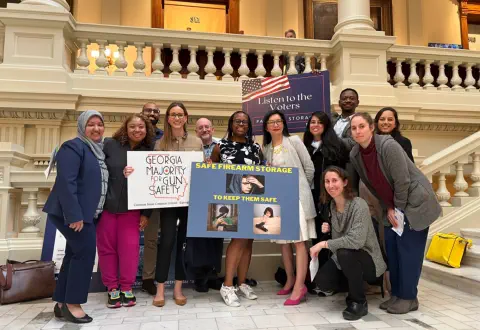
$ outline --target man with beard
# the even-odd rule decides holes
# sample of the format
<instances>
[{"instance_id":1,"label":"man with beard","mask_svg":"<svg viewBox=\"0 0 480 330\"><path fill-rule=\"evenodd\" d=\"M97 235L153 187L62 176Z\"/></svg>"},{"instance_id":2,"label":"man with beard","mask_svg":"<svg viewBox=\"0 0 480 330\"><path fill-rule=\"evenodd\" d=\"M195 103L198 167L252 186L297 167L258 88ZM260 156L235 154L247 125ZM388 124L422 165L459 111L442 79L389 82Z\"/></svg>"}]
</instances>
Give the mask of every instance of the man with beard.
<instances>
[{"instance_id":1,"label":"man with beard","mask_svg":"<svg viewBox=\"0 0 480 330\"><path fill-rule=\"evenodd\" d=\"M152 295L155 295L157 290L154 282L156 261L157 259L157 246L160 214L159 209L155 209L152 214L149 222L147 226L144 230L144 255L143 262L142 285L142 290L147 292ZM151 149L153 150L156 141L161 139L163 135L163 131L157 127L160 116L160 111L157 105L153 102L147 102L142 109L142 114L149 118L155 129L155 137Z\"/></svg>"},{"instance_id":2,"label":"man with beard","mask_svg":"<svg viewBox=\"0 0 480 330\"><path fill-rule=\"evenodd\" d=\"M341 115L335 112L332 115L332 123L334 127L334 130L338 137L343 141L346 146L348 151L350 151L356 143L355 142L352 137L351 128L351 118L354 114L359 104L359 96L357 91L351 88L347 88L341 92L339 100L339 105L341 109ZM359 177L357 173L353 168L349 162L346 165L346 169L350 176L353 190L358 196L359 188Z\"/></svg>"},{"instance_id":3,"label":"man with beard","mask_svg":"<svg viewBox=\"0 0 480 330\"><path fill-rule=\"evenodd\" d=\"M151 122L155 129L155 136L153 144L157 141L161 139L163 135L163 131L157 127L158 122L160 117L160 111L158 107L155 103L151 102L145 103L142 109L142 114L149 118Z\"/></svg>"}]
</instances>

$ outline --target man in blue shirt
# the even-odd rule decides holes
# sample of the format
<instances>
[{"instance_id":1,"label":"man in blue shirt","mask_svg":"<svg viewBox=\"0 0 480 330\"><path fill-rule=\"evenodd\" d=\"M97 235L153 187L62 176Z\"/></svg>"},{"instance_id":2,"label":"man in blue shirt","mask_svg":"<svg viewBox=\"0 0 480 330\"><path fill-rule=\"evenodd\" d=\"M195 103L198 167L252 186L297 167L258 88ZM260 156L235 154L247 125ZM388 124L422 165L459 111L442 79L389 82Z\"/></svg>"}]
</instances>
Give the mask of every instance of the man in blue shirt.
<instances>
[{"instance_id":1,"label":"man in blue shirt","mask_svg":"<svg viewBox=\"0 0 480 330\"><path fill-rule=\"evenodd\" d=\"M153 102L149 102L145 104L144 105L142 109L142 113L149 118L151 122L155 129L155 134L154 143L162 138L163 134L163 131L157 127L157 124L159 120L160 116L160 111L157 105Z\"/></svg>"}]
</instances>

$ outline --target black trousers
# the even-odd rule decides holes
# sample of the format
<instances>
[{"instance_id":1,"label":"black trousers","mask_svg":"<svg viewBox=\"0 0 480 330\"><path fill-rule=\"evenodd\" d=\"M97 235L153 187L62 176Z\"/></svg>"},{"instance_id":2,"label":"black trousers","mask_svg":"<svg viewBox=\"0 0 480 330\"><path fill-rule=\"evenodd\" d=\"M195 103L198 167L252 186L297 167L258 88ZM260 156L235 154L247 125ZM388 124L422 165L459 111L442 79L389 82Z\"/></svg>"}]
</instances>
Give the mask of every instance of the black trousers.
<instances>
[{"instance_id":1,"label":"black trousers","mask_svg":"<svg viewBox=\"0 0 480 330\"><path fill-rule=\"evenodd\" d=\"M178 207L174 208L167 208L161 209L160 222L161 237L157 253L156 269L155 278L158 283L164 283L167 279L171 261L171 257L175 242L176 241L175 280L180 280L182 281L186 279L183 256L183 247L186 241L188 211L188 207ZM179 219L179 224L177 229L177 222Z\"/></svg>"},{"instance_id":2,"label":"black trousers","mask_svg":"<svg viewBox=\"0 0 480 330\"><path fill-rule=\"evenodd\" d=\"M341 270L338 269L332 257L320 268L314 280L321 291L341 291L342 284L345 280L348 284L348 295L347 299L358 303L362 303L366 301L363 282L366 281L372 284L377 281L375 265L370 255L365 250L338 249L336 254Z\"/></svg>"}]
</instances>

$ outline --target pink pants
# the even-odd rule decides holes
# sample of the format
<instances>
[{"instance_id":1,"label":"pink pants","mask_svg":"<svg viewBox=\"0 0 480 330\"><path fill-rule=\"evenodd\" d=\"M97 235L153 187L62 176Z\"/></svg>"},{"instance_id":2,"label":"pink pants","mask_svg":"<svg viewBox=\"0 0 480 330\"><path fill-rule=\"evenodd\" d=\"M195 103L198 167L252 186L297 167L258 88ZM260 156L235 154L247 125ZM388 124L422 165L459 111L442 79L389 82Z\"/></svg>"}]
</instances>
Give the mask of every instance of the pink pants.
<instances>
[{"instance_id":1,"label":"pink pants","mask_svg":"<svg viewBox=\"0 0 480 330\"><path fill-rule=\"evenodd\" d=\"M140 210L134 210L124 213L120 213L114 214L104 210L97 226L97 235L96 239L98 252L99 264L103 283L110 291L119 287L123 291L131 290L136 278L139 256L139 242L140 232L139 228L140 220Z\"/></svg>"}]
</instances>

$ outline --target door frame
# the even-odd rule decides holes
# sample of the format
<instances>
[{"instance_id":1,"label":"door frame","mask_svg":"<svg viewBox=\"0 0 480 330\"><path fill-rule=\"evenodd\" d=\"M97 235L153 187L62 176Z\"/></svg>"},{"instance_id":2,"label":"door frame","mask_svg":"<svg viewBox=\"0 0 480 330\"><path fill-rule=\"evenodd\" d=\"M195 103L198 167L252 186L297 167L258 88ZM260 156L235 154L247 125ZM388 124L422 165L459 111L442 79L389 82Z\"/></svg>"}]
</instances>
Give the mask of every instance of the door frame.
<instances>
[{"instance_id":1,"label":"door frame","mask_svg":"<svg viewBox=\"0 0 480 330\"><path fill-rule=\"evenodd\" d=\"M239 0L180 0L178 1L189 2L205 3L214 4L222 4L226 6L226 11L225 15L226 23L226 33L240 34L239 25L239 21L240 15ZM151 5L152 11L152 28L164 28L164 0L152 0Z\"/></svg>"}]
</instances>

